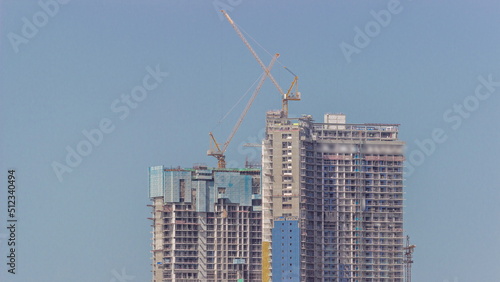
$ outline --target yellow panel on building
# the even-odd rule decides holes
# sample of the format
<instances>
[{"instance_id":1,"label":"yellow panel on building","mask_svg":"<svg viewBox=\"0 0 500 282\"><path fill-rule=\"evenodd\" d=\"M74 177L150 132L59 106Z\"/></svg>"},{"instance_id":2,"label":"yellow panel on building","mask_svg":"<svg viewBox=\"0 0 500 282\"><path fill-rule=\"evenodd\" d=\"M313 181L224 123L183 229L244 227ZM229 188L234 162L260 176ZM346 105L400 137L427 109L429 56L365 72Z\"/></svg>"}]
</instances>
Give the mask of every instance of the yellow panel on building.
<instances>
[{"instance_id":1,"label":"yellow panel on building","mask_svg":"<svg viewBox=\"0 0 500 282\"><path fill-rule=\"evenodd\" d=\"M262 242L262 281L265 282L271 282L271 276L270 269L271 265L270 260L270 250L269 245L270 247L270 242Z\"/></svg>"}]
</instances>

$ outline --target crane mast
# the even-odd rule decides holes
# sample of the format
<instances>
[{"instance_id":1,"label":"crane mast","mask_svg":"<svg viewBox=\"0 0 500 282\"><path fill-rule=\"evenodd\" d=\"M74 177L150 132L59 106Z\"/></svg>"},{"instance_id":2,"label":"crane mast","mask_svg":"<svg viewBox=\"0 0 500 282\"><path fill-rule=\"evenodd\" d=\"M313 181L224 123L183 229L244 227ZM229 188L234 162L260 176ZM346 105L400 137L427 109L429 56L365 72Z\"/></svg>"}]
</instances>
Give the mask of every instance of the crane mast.
<instances>
[{"instance_id":1,"label":"crane mast","mask_svg":"<svg viewBox=\"0 0 500 282\"><path fill-rule=\"evenodd\" d=\"M416 246L414 245L410 245L410 238L408 235L406 238L406 247L402 248L405 250L405 261L404 259L405 267L405 282L411 282L411 276L412 278L411 271L411 267L414 261L413 260L412 255Z\"/></svg>"}]
</instances>

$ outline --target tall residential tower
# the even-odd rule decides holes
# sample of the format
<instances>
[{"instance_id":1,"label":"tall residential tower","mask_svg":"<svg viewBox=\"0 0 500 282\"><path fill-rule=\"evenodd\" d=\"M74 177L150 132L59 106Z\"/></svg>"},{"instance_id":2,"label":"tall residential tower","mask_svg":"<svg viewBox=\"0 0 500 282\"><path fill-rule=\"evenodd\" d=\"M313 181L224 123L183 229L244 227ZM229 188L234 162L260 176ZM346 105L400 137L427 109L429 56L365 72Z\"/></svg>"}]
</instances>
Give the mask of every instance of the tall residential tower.
<instances>
[{"instance_id":1,"label":"tall residential tower","mask_svg":"<svg viewBox=\"0 0 500 282\"><path fill-rule=\"evenodd\" d=\"M323 123L315 123L310 115L299 118L288 118L280 111L267 113L266 137L263 141L262 162L262 194L263 232L262 239L263 281L371 281L403 282L403 180L404 142L398 140L398 124L348 124L344 114L326 114Z\"/></svg>"},{"instance_id":2,"label":"tall residential tower","mask_svg":"<svg viewBox=\"0 0 500 282\"><path fill-rule=\"evenodd\" d=\"M260 169L212 169L202 166L186 169L169 169L162 166L155 166L149 168L149 195L152 202L152 225L153 229L152 256L153 282L168 281L186 282L199 281L261 281L261 212Z\"/></svg>"}]
</instances>

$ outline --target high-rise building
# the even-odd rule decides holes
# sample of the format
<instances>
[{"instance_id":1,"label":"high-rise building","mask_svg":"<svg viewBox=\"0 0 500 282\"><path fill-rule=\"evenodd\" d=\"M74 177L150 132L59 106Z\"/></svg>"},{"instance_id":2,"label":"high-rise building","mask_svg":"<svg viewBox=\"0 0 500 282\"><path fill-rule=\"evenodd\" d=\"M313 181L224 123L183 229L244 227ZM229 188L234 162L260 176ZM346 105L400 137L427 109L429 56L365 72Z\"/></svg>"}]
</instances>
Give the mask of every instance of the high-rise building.
<instances>
[{"instance_id":1,"label":"high-rise building","mask_svg":"<svg viewBox=\"0 0 500 282\"><path fill-rule=\"evenodd\" d=\"M266 137L263 141L262 153L263 281L328 281L353 282L371 281L403 282L403 262L403 180L404 142L398 139L398 124L348 124L344 114L326 114L323 123L315 123L310 115L299 118L286 118L281 111L267 113Z\"/></svg>"},{"instance_id":2,"label":"high-rise building","mask_svg":"<svg viewBox=\"0 0 500 282\"><path fill-rule=\"evenodd\" d=\"M149 167L149 196L152 201L152 260L153 282L169 281L261 281L261 249L262 251L260 169L208 169L205 165L187 169L168 169L162 166Z\"/></svg>"}]
</instances>

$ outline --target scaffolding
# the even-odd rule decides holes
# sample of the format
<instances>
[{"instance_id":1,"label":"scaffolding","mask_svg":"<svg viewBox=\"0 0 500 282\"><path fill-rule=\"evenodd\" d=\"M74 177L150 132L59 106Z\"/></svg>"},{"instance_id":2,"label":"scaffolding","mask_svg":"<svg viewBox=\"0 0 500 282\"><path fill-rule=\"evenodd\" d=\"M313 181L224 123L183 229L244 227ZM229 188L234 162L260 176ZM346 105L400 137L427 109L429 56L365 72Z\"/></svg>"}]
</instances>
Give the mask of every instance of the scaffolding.
<instances>
[{"instance_id":1,"label":"scaffolding","mask_svg":"<svg viewBox=\"0 0 500 282\"><path fill-rule=\"evenodd\" d=\"M269 210L263 214L265 230L272 230L274 218L299 215L301 251L300 281L379 281L402 282L404 278L403 195L403 150L404 142L398 140L398 124L345 124L345 116L328 119L336 122L314 123L311 116L304 116L300 118L284 118L277 112L268 112L266 134L263 144L263 195L265 200L263 208ZM266 232L264 236L268 236L270 232Z\"/></svg>"},{"instance_id":2,"label":"scaffolding","mask_svg":"<svg viewBox=\"0 0 500 282\"><path fill-rule=\"evenodd\" d=\"M164 170L164 177L169 183L164 186L164 196L152 198L153 230L153 272L154 280L167 282L178 281L184 282L191 281L241 281L261 281L261 263L262 223L260 207L260 171L247 169L237 170L209 170L203 166L203 170ZM203 201L209 205L197 205L196 202ZM174 202L165 202L166 199L180 199ZM186 171L190 177L188 182L186 178ZM246 196L244 201L238 196ZM179 198L172 194L180 194Z\"/></svg>"}]
</instances>

